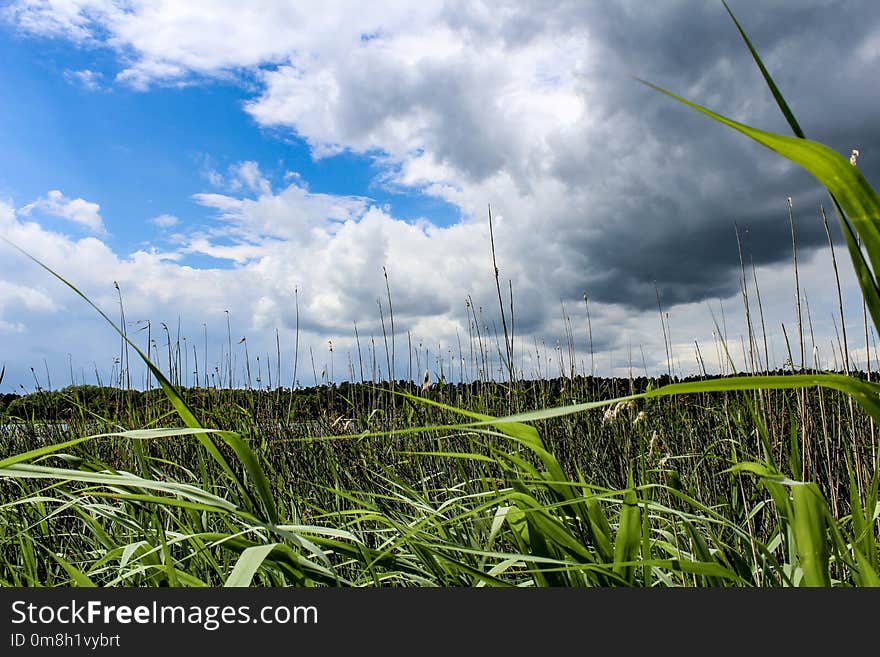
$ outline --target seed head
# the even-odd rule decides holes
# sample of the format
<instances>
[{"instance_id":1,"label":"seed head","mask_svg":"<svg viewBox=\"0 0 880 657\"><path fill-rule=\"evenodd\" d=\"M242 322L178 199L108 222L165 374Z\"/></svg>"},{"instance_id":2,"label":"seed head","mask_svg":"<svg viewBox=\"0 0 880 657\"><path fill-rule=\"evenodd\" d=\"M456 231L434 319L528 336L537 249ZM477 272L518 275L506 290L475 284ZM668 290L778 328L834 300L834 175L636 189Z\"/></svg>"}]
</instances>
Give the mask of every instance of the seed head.
<instances>
[{"instance_id":1,"label":"seed head","mask_svg":"<svg viewBox=\"0 0 880 657\"><path fill-rule=\"evenodd\" d=\"M627 409L632 409L635 405L634 401L631 400L627 402L619 402L613 406L607 408L604 412L602 422L605 424L615 419L623 411Z\"/></svg>"},{"instance_id":2,"label":"seed head","mask_svg":"<svg viewBox=\"0 0 880 657\"><path fill-rule=\"evenodd\" d=\"M650 440L649 445L648 457L651 458L654 454L655 450L657 447L659 439L657 431L654 431Z\"/></svg>"}]
</instances>

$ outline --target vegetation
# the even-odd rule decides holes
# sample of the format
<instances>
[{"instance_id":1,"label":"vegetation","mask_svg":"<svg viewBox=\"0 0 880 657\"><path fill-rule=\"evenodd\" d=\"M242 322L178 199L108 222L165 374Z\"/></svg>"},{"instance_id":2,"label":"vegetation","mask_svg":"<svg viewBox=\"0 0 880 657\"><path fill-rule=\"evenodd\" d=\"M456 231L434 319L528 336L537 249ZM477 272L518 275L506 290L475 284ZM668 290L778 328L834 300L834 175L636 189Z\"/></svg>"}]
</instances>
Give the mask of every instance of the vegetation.
<instances>
[{"instance_id":1,"label":"vegetation","mask_svg":"<svg viewBox=\"0 0 880 657\"><path fill-rule=\"evenodd\" d=\"M875 423L880 420L880 385L851 372L752 373L746 376L680 381L603 380L571 376L526 382L514 376L506 328L499 354L508 353L507 383L332 386L301 392L179 388L130 341L128 346L144 359L163 394L74 388L12 401L3 417L4 458L0 459L0 584L20 586L283 586L878 586L880 511ZM802 165L829 188L875 330L880 328L880 289L874 274L880 261L880 200L855 166L825 146L807 140L744 33L745 40L796 136L788 137L756 130L676 98Z\"/></svg>"}]
</instances>

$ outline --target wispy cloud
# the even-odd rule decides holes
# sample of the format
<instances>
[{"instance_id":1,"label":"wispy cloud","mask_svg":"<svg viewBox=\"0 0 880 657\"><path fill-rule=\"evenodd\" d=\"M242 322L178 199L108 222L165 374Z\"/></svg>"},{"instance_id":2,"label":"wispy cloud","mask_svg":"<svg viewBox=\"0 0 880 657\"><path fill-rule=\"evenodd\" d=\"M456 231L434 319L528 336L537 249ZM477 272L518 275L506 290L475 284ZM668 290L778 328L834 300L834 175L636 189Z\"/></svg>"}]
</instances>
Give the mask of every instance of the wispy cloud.
<instances>
[{"instance_id":1,"label":"wispy cloud","mask_svg":"<svg viewBox=\"0 0 880 657\"><path fill-rule=\"evenodd\" d=\"M176 226L179 222L179 218L174 215L168 214L162 214L150 219L150 222L160 228L167 229Z\"/></svg>"},{"instance_id":2,"label":"wispy cloud","mask_svg":"<svg viewBox=\"0 0 880 657\"><path fill-rule=\"evenodd\" d=\"M99 72L87 69L81 70L65 70L64 75L65 79L71 84L82 87L91 91L97 91L101 89L103 85L103 74Z\"/></svg>"}]
</instances>

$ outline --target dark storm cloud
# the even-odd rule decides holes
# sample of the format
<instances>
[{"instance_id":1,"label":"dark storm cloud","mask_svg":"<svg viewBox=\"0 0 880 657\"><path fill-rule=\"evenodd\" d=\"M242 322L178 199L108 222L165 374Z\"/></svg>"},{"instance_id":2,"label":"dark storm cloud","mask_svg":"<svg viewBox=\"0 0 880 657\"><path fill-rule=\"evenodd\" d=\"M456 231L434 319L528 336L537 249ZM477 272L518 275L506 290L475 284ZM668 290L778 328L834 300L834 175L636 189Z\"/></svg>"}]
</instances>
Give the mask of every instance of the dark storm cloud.
<instances>
[{"instance_id":1,"label":"dark storm cloud","mask_svg":"<svg viewBox=\"0 0 880 657\"><path fill-rule=\"evenodd\" d=\"M747 254L757 265L790 260L791 239L786 196L794 197L798 246L805 251L828 244L817 206L829 199L815 179L741 135L632 80L635 74L752 125L785 133L790 132L720 1L667 3L630 3L574 4L560 9L553 22L573 30L585 27L604 53L598 76L585 77L582 92L587 102L602 105L600 123L562 136L554 144L551 173L566 184L571 198L555 221L566 238L563 256L571 265L565 273L552 276L567 297L575 298L587 289L593 299L643 309L656 305L655 284L668 305L730 295L738 290L739 257L734 226L748 231ZM852 147L860 150L859 166L869 179L877 179L880 166L880 132L876 119L880 98L874 80L879 61L861 57L859 49L880 24L880 13L872 2L771 3L739 2L731 4L810 137L828 144L847 157ZM829 214L839 245L842 241L833 212Z\"/></svg>"},{"instance_id":2,"label":"dark storm cloud","mask_svg":"<svg viewBox=\"0 0 880 657\"><path fill-rule=\"evenodd\" d=\"M810 176L792 166L780 171L776 156L746 142L738 142L719 129L717 138L699 141L685 151L685 156L664 161L648 159L639 165L652 171L614 171L594 174L591 185L603 185L605 196L596 202L597 194L587 194L579 213L562 220L567 226L566 259L574 265L564 289L571 296L586 288L597 301L624 304L641 310L655 304L655 287L659 287L668 303L682 303L731 294L738 289L737 272L741 263L735 230L740 229L745 259L758 265L775 263L791 257L791 234L787 196L793 197L796 233L799 249L806 250L828 244L819 213L819 203L828 205L826 195ZM578 230L575 226L589 222L590 230ZM842 243L837 228L833 225L838 244Z\"/></svg>"}]
</instances>

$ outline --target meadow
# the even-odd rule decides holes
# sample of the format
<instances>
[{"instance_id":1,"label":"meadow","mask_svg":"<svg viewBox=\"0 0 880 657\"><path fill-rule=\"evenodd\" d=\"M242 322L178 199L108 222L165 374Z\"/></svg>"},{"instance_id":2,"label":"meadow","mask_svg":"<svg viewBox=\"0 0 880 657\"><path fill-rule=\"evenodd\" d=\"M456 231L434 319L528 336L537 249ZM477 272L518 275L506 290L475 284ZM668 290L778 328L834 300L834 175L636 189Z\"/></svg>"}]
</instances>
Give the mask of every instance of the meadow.
<instances>
[{"instance_id":1,"label":"meadow","mask_svg":"<svg viewBox=\"0 0 880 657\"><path fill-rule=\"evenodd\" d=\"M163 370L117 327L125 349L143 359L159 388L143 392L117 387L76 386L8 400L0 414L0 584L7 586L740 586L880 586L880 512L876 424L880 421L880 387L869 372L852 371L845 357L843 372L812 371L802 357L786 372L770 372L750 332L751 371L728 376L597 378L577 369L528 379L514 366L500 286L501 331L484 345L508 365L499 381L483 376L472 382L363 381L292 390L270 386L183 386L171 356ZM772 134L733 121L656 87L676 100L749 137L805 168L828 188L865 301L865 331L880 329L880 288L874 273L880 265L880 199L852 161L806 137L745 34L741 33L794 136ZM465 364L470 372L485 369L482 348ZM47 269L87 303L92 302L58 274Z\"/></svg>"}]
</instances>

